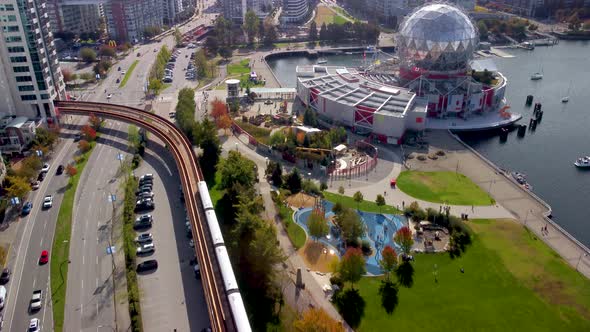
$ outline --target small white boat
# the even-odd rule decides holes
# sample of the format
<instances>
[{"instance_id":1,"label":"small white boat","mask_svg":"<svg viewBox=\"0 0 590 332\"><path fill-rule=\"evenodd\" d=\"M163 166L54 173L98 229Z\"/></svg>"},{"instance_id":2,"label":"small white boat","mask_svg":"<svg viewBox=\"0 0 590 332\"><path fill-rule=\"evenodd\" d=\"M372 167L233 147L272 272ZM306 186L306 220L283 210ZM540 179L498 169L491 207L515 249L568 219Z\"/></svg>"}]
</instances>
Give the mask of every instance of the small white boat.
<instances>
[{"instance_id":1,"label":"small white boat","mask_svg":"<svg viewBox=\"0 0 590 332\"><path fill-rule=\"evenodd\" d=\"M590 156L586 156L584 157L578 158L574 164L576 167L585 168L590 167Z\"/></svg>"},{"instance_id":2,"label":"small white boat","mask_svg":"<svg viewBox=\"0 0 590 332\"><path fill-rule=\"evenodd\" d=\"M564 96L566 97L563 97L561 101L562 103L566 103L569 102L569 96Z\"/></svg>"},{"instance_id":3,"label":"small white boat","mask_svg":"<svg viewBox=\"0 0 590 332\"><path fill-rule=\"evenodd\" d=\"M530 79L533 80L541 80L543 78L543 74L542 74L538 72L537 72L533 74L532 74Z\"/></svg>"},{"instance_id":4,"label":"small white boat","mask_svg":"<svg viewBox=\"0 0 590 332\"><path fill-rule=\"evenodd\" d=\"M318 59L317 64L324 64L328 62L327 59L323 58L319 58L321 59Z\"/></svg>"}]
</instances>

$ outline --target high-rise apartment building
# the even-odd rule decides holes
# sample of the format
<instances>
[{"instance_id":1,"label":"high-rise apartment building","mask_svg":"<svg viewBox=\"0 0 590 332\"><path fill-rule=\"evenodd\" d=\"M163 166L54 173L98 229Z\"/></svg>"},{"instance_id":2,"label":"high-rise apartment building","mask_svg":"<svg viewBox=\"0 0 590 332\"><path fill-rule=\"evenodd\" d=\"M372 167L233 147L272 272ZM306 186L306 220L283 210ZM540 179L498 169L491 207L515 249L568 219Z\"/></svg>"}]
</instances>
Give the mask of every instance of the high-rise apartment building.
<instances>
[{"instance_id":1,"label":"high-rise apartment building","mask_svg":"<svg viewBox=\"0 0 590 332\"><path fill-rule=\"evenodd\" d=\"M308 0L283 0L283 4L281 18L283 22L291 23L300 22L305 19L308 15L309 5Z\"/></svg>"},{"instance_id":2,"label":"high-rise apartment building","mask_svg":"<svg viewBox=\"0 0 590 332\"><path fill-rule=\"evenodd\" d=\"M94 3L81 4L76 0L47 0L46 4L52 30L53 33L67 31L72 32L77 34L95 32L100 29L101 9L102 4L98 0Z\"/></svg>"},{"instance_id":3,"label":"high-rise apartment building","mask_svg":"<svg viewBox=\"0 0 590 332\"><path fill-rule=\"evenodd\" d=\"M0 5L0 63L0 113L7 115L13 115L24 116L28 118L45 120L50 125L56 123L56 113L53 103L53 99L65 99L65 88L50 27L50 22L46 9L46 1L36 0L1 0Z\"/></svg>"},{"instance_id":4,"label":"high-rise apartment building","mask_svg":"<svg viewBox=\"0 0 590 332\"><path fill-rule=\"evenodd\" d=\"M252 10L256 13L258 17L262 19L266 17L270 12L272 8L272 0L222 0L223 10L223 14L225 18L230 20L235 23L243 23L245 15L248 10Z\"/></svg>"},{"instance_id":5,"label":"high-rise apartment building","mask_svg":"<svg viewBox=\"0 0 590 332\"><path fill-rule=\"evenodd\" d=\"M108 32L111 38L120 41L129 41L134 42L139 41L144 37L146 28L157 27L161 28L164 24L164 6L162 0L111 0L103 4L107 23ZM164 0L164 4L168 3Z\"/></svg>"}]
</instances>

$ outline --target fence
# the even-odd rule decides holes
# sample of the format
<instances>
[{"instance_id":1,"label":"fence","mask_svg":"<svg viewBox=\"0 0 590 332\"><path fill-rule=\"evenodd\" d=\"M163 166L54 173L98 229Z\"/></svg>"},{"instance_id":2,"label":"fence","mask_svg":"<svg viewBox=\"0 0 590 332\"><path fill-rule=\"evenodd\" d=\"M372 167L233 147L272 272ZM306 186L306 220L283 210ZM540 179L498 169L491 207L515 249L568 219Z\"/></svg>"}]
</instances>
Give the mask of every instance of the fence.
<instances>
[{"instance_id":1,"label":"fence","mask_svg":"<svg viewBox=\"0 0 590 332\"><path fill-rule=\"evenodd\" d=\"M378 149L371 144L365 141L360 140L355 142L355 147L357 150L365 152L368 156L368 160L357 165L353 166L350 164L345 168L340 169L336 169L335 165L328 167L328 173L331 181L335 181L347 179L352 179L353 177L357 177L368 176L369 172L373 170L377 166L378 158Z\"/></svg>"}]
</instances>

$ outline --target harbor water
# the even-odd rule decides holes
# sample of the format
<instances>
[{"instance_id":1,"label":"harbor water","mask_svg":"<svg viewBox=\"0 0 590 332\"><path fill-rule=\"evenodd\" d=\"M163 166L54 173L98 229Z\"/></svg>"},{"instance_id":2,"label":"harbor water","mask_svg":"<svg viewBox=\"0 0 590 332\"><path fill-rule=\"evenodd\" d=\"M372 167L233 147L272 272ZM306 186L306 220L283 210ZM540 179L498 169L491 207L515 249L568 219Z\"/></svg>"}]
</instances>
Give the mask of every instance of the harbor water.
<instances>
[{"instance_id":1,"label":"harbor water","mask_svg":"<svg viewBox=\"0 0 590 332\"><path fill-rule=\"evenodd\" d=\"M523 115L522 124L528 124L533 112L533 107L525 107L526 95L534 95L534 102L542 102L543 119L534 132L528 130L523 138L518 138L516 129L509 133L506 142L501 142L497 134L485 133L461 134L462 139L500 167L509 170L526 174L528 182L534 187L534 192L552 207L553 219L586 246L590 246L590 171L577 168L572 163L580 156L590 155L590 42L562 41L559 45L548 47L538 47L532 51L517 49L503 50L515 56L510 58L492 58L498 69L507 77L509 84L506 97L512 111ZM297 65L314 64L317 60L299 56L269 60L269 65L283 86L288 87L295 87L296 83L295 69ZM328 60L327 65L361 66L364 61L362 54L351 55L329 55L324 57ZM543 72L543 80L532 81L529 77L535 72ZM562 103L560 99L569 94L569 103Z\"/></svg>"}]
</instances>

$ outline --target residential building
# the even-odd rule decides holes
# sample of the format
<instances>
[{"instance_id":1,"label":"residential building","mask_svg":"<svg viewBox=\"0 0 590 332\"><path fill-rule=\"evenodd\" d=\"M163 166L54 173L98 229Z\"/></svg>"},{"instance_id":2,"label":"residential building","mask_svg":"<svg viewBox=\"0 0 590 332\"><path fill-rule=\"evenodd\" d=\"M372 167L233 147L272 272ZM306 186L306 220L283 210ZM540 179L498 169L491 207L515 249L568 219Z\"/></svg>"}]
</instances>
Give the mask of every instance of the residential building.
<instances>
[{"instance_id":1,"label":"residential building","mask_svg":"<svg viewBox=\"0 0 590 332\"><path fill-rule=\"evenodd\" d=\"M33 142L36 133L37 123L23 116L5 115L0 120L0 150L2 154L21 154Z\"/></svg>"},{"instance_id":2,"label":"residential building","mask_svg":"<svg viewBox=\"0 0 590 332\"><path fill-rule=\"evenodd\" d=\"M292 23L301 22L308 16L309 6L309 0L283 0L283 4L281 17L281 21L285 23Z\"/></svg>"},{"instance_id":3,"label":"residential building","mask_svg":"<svg viewBox=\"0 0 590 332\"><path fill-rule=\"evenodd\" d=\"M22 116L31 119L38 119L50 126L57 122L56 111L53 104L53 99L65 99L66 92L55 48L45 1L35 0L3 0L0 4L0 64L0 113L4 114Z\"/></svg>"},{"instance_id":4,"label":"residential building","mask_svg":"<svg viewBox=\"0 0 590 332\"><path fill-rule=\"evenodd\" d=\"M50 20L52 31L54 33L67 31L77 33L75 34L94 32L100 29L101 11L102 4L97 0L96 3L79 4L80 1L62 0L49 0L46 2L48 15Z\"/></svg>"},{"instance_id":5,"label":"residential building","mask_svg":"<svg viewBox=\"0 0 590 332\"><path fill-rule=\"evenodd\" d=\"M271 12L272 8L272 0L222 0L223 12L224 17L230 20L235 23L243 23L247 10L252 10L256 13L259 18L263 19Z\"/></svg>"},{"instance_id":6,"label":"residential building","mask_svg":"<svg viewBox=\"0 0 590 332\"><path fill-rule=\"evenodd\" d=\"M368 0L367 4L367 8L370 14L375 15L380 23L395 26L403 20L402 19L416 8L428 3L435 2L430 0ZM466 11L473 11L475 7L475 0L449 0L448 3L454 3Z\"/></svg>"},{"instance_id":7,"label":"residential building","mask_svg":"<svg viewBox=\"0 0 590 332\"><path fill-rule=\"evenodd\" d=\"M107 23L107 29L111 38L120 41L126 41L137 42L143 39L146 28L155 27L162 27L164 24L164 7L161 0L112 0L103 4ZM164 0L164 4L169 3Z\"/></svg>"}]
</instances>

